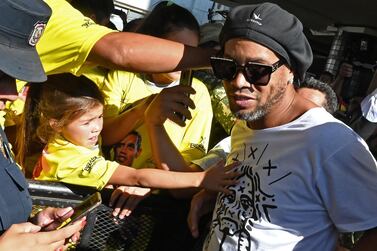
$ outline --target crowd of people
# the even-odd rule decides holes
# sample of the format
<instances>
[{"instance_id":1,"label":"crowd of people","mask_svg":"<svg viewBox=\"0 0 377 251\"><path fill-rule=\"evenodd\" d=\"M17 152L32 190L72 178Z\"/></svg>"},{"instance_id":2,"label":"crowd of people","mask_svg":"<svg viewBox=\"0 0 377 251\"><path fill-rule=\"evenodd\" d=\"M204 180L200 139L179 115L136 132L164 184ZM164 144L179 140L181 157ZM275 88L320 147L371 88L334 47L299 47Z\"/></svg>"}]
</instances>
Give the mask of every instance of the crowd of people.
<instances>
[{"instance_id":1,"label":"crowd of people","mask_svg":"<svg viewBox=\"0 0 377 251\"><path fill-rule=\"evenodd\" d=\"M322 75L319 80L305 76L313 60L312 49L303 31L303 25L294 15L272 3L241 5L230 10L224 24L212 23L201 26L190 11L170 1L159 2L149 14L129 25L125 23L122 32L115 31L109 16L115 11L113 0L5 0L0 3L0 106L2 113L0 168L0 250L65 250L79 239L80 232L86 224L86 217L57 231L55 227L73 214L73 208L46 208L30 219L32 203L26 178L74 184L101 190L106 187L114 190L110 201L114 217L126 218L142 199L154 189L166 189L171 197L191 200L191 207L187 217L188 227L195 238L204 233L198 226L202 215L213 213L210 224L199 244L203 250L342 250L339 237L342 233L363 232L362 237L353 245L354 250L375 250L377 246L377 163L371 149L377 120L376 91L372 91L355 106L340 112L343 82L353 71L348 64L341 64L338 76ZM206 69L194 71L191 86L180 85L181 71L201 67ZM377 83L376 71L370 87Z\"/></svg>"}]
</instances>

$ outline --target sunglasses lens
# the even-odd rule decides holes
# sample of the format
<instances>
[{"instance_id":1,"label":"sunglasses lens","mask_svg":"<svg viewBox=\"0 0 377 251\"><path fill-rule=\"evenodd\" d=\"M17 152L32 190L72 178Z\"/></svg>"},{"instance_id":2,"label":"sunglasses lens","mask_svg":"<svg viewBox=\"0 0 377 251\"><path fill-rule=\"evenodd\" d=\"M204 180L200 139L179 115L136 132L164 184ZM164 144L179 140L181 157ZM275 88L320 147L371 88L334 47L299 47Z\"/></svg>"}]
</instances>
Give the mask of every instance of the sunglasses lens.
<instances>
[{"instance_id":1,"label":"sunglasses lens","mask_svg":"<svg viewBox=\"0 0 377 251\"><path fill-rule=\"evenodd\" d=\"M261 65L250 62L246 64L245 69L245 76L248 82L251 83L258 85L267 85L270 79L270 76L272 72L272 67L270 66L265 65Z\"/></svg>"},{"instance_id":2,"label":"sunglasses lens","mask_svg":"<svg viewBox=\"0 0 377 251\"><path fill-rule=\"evenodd\" d=\"M232 80L236 72L237 68L236 64L233 61L225 59L217 58L211 58L211 65L213 69L213 71L215 75L218 79L227 80L229 81Z\"/></svg>"}]
</instances>

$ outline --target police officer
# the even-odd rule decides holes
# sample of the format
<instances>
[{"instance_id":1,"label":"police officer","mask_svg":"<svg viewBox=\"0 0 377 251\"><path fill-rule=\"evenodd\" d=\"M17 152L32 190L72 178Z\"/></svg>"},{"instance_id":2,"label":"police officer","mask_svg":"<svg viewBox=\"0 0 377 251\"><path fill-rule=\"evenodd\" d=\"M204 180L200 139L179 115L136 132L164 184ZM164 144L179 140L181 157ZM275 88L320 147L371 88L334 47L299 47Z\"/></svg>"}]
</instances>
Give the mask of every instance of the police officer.
<instances>
[{"instance_id":1,"label":"police officer","mask_svg":"<svg viewBox=\"0 0 377 251\"><path fill-rule=\"evenodd\" d=\"M0 240L0 250L10 250L15 247L19 250L53 250L65 248L64 244L66 239L74 235L73 239L77 238L77 234L86 222L84 220L59 230L45 232L40 232L41 228L48 225L51 230L55 227L51 224L55 219L63 220L69 217L73 212L72 208L59 209L49 208L44 210L31 220L33 223L27 221L31 212L32 204L27 183L19 167L13 159L7 138L2 128L0 127ZM41 36L51 14L51 10L42 0L1 0L0 6L0 110L4 109L6 101L16 99L18 95L16 87L15 78L31 82L42 82L47 79L35 48L36 44Z\"/></svg>"}]
</instances>

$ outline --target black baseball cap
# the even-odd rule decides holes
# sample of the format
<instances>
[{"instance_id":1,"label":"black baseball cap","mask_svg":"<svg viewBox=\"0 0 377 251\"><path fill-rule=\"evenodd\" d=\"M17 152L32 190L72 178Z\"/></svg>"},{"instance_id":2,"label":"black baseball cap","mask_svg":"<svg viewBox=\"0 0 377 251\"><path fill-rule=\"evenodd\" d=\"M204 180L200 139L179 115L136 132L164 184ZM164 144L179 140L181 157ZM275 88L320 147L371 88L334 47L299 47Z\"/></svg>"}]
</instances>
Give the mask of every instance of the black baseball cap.
<instances>
[{"instance_id":1,"label":"black baseball cap","mask_svg":"<svg viewBox=\"0 0 377 251\"><path fill-rule=\"evenodd\" d=\"M233 38L244 38L258 43L270 49L282 57L286 62L295 72L302 82L306 72L312 63L313 57L312 51L309 43L303 32L303 26L299 19L290 13L275 4L266 2L266 3L251 5L241 5L232 9L229 14L220 35L220 45L224 47L225 42Z\"/></svg>"},{"instance_id":2,"label":"black baseball cap","mask_svg":"<svg viewBox=\"0 0 377 251\"><path fill-rule=\"evenodd\" d=\"M44 82L47 78L35 46L42 34L50 17L52 12L49 6L41 0L0 0L0 7L0 70L9 75L20 80L31 82Z\"/></svg>"}]
</instances>

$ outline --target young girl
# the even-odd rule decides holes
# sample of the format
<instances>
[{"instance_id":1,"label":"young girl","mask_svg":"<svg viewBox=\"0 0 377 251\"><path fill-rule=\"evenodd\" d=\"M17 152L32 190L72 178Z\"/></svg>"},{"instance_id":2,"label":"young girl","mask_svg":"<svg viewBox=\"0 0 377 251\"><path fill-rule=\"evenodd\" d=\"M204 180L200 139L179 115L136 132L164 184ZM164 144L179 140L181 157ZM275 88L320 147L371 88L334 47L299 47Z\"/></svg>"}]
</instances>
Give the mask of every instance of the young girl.
<instances>
[{"instance_id":1,"label":"young girl","mask_svg":"<svg viewBox=\"0 0 377 251\"><path fill-rule=\"evenodd\" d=\"M97 86L85 77L75 77L69 74L50 75L46 83L37 85L31 85L25 108L25 114L27 118L23 135L31 135L36 127L36 136L45 145L42 155L37 164L34 171L34 178L40 180L53 180L68 183L95 187L101 190L106 184L140 186L166 189L194 187L202 187L212 190L223 192L227 192L226 186L236 183L233 178L237 175L229 170L234 166L222 168L213 168L204 172L182 173L156 169L136 169L121 165L116 162L106 160L102 157L98 143L103 123L103 97ZM24 137L24 152L30 152L30 148L35 146L31 137Z\"/></svg>"}]
</instances>

